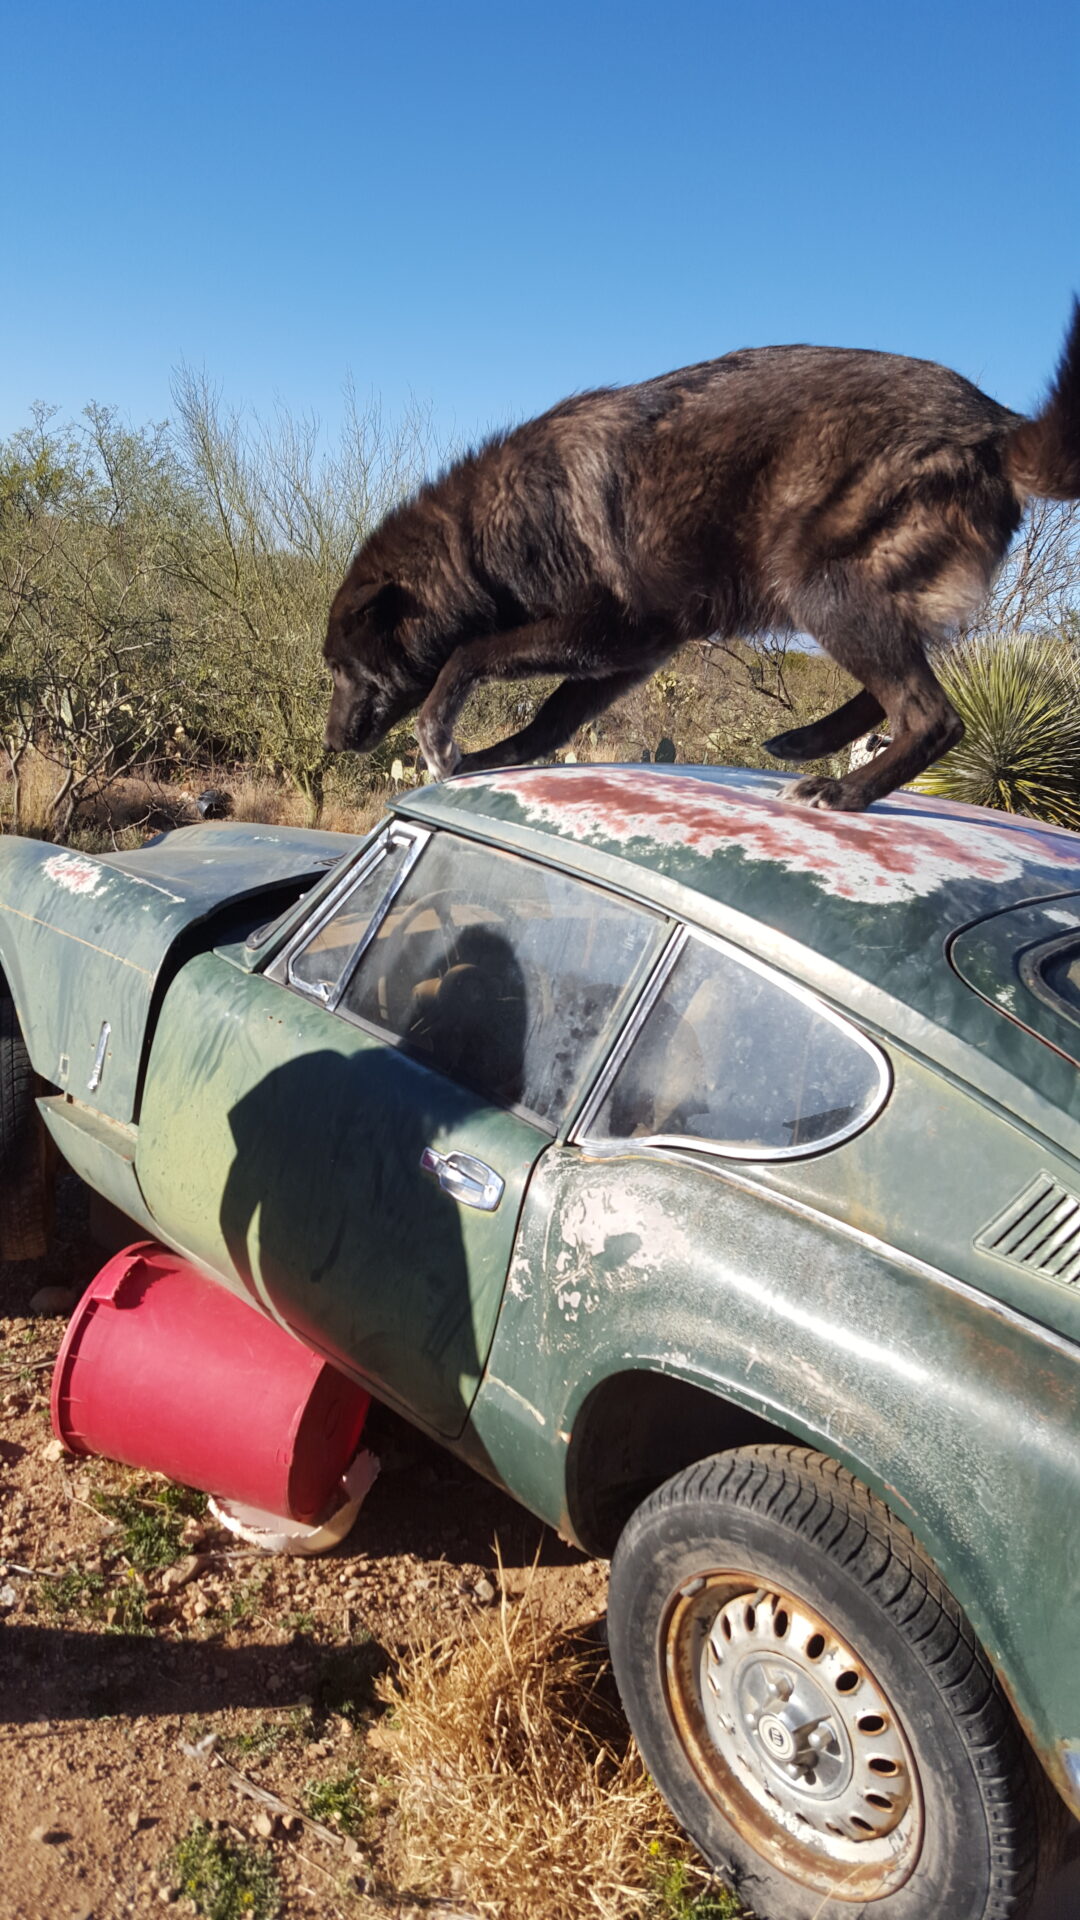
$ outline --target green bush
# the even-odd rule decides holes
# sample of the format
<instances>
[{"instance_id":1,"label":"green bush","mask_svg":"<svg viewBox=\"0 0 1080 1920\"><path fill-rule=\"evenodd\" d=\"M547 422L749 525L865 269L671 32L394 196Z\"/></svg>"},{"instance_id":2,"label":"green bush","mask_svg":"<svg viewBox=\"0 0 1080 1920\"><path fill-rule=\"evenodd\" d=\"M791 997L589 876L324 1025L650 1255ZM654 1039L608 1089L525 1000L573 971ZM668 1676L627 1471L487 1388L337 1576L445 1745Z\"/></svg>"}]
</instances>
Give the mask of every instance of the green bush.
<instances>
[{"instance_id":1,"label":"green bush","mask_svg":"<svg viewBox=\"0 0 1080 1920\"><path fill-rule=\"evenodd\" d=\"M1074 829L1080 828L1080 679L1075 652L1064 642L1051 636L1019 635L1009 638L968 640L934 662L937 674L966 726L963 740L915 782L918 791L1022 815Z\"/></svg>"}]
</instances>

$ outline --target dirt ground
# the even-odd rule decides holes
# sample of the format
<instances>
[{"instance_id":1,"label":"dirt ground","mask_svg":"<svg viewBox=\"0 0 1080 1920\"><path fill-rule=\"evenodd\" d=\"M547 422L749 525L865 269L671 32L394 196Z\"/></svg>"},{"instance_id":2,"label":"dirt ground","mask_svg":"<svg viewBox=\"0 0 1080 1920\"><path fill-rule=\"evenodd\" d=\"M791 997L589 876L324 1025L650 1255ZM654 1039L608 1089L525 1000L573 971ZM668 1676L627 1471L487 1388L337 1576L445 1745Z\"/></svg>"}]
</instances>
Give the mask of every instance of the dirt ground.
<instances>
[{"instance_id":1,"label":"dirt ground","mask_svg":"<svg viewBox=\"0 0 1080 1920\"><path fill-rule=\"evenodd\" d=\"M100 1460L73 1460L53 1441L49 1421L49 1375L67 1318L28 1313L30 1299L45 1284L82 1288L105 1257L89 1236L82 1190L67 1183L57 1244L46 1262L0 1269L0 1920L109 1920L191 1908L180 1886L173 1850L199 1821L217 1843L270 1863L280 1886L282 1920L475 1919L467 1898L420 1898L386 1883L370 1824L351 1820L353 1779L377 1780L383 1702L375 1685L409 1644L464 1637L477 1613L526 1592L543 1619L570 1628L602 1616L607 1572L387 1411L374 1409L364 1439L382 1465L350 1538L328 1555L308 1561L249 1552L190 1502L168 1507L168 1484ZM1080 1911L1080 1860L1045 1894L1031 1920L1073 1920ZM229 1919L249 1910L240 1897L219 1911Z\"/></svg>"},{"instance_id":2,"label":"dirt ground","mask_svg":"<svg viewBox=\"0 0 1080 1920\"><path fill-rule=\"evenodd\" d=\"M65 1318L28 1315L29 1299L45 1283L83 1286L104 1257L87 1239L83 1214L70 1196L62 1243L46 1263L0 1267L0 1834L0 1920L103 1920L158 1912L177 1898L171 1851L197 1818L270 1853L280 1878L286 1919L430 1911L375 1885L365 1852L336 1841L241 1793L217 1755L289 1806L320 1808L332 1834L359 1754L379 1737L375 1679L410 1640L461 1635L475 1611L499 1603L498 1539L504 1590L521 1595L537 1562L531 1595L548 1618L569 1624L596 1618L603 1610L606 1571L563 1543L530 1515L384 1410L374 1409L365 1438L382 1467L350 1538L329 1555L307 1560L238 1552L237 1539L198 1515L166 1514L183 1583L172 1584L169 1566L131 1565L129 1520L142 1509L156 1525L161 1483L106 1463L62 1456L49 1426L50 1364L64 1334ZM153 1534L134 1559L165 1550ZM188 1751L212 1735L212 1753L201 1758ZM99 1510L109 1501L121 1503L124 1521Z\"/></svg>"}]
</instances>

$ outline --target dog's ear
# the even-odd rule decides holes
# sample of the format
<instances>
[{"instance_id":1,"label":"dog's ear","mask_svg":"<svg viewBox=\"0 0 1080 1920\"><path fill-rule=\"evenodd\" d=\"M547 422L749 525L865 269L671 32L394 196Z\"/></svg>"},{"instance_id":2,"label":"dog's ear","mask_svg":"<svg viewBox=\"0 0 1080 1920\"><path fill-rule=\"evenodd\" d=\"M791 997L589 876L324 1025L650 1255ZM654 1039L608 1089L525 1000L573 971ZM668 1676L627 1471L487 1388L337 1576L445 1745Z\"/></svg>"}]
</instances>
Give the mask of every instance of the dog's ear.
<instances>
[{"instance_id":1,"label":"dog's ear","mask_svg":"<svg viewBox=\"0 0 1080 1920\"><path fill-rule=\"evenodd\" d=\"M393 581L367 584L351 599L349 604L338 616L339 629L343 638L348 639L361 630L384 637L389 637L401 621L420 611L420 603L408 589Z\"/></svg>"}]
</instances>

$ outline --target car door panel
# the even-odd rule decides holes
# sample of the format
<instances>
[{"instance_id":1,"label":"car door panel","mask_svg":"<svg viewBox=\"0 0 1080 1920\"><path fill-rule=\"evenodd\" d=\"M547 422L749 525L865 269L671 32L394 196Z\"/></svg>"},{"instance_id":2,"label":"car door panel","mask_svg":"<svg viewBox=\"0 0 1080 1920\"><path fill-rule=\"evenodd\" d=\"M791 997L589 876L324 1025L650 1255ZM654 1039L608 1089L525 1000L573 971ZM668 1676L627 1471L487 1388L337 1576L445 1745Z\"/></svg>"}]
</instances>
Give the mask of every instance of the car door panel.
<instances>
[{"instance_id":1,"label":"car door panel","mask_svg":"<svg viewBox=\"0 0 1080 1920\"><path fill-rule=\"evenodd\" d=\"M148 1206L168 1236L328 1355L441 1433L459 1432L474 1395L494 1328L526 1182L550 1136L529 1121L490 1103L361 1028L259 976L247 975L210 953L190 963L169 989L156 1032L139 1126L137 1171ZM420 1164L426 1149L473 1156L506 1183L498 1207L490 1212L452 1198Z\"/></svg>"}]
</instances>

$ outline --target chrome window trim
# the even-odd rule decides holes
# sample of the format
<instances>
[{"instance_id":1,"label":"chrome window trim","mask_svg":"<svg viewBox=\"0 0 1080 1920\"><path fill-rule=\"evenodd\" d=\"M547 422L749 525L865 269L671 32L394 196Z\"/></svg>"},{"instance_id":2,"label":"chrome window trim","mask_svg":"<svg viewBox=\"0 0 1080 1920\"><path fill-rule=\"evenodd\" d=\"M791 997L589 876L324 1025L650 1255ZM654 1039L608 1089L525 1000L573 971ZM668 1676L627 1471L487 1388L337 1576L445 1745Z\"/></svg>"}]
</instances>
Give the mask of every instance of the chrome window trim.
<instances>
[{"instance_id":1,"label":"chrome window trim","mask_svg":"<svg viewBox=\"0 0 1080 1920\"><path fill-rule=\"evenodd\" d=\"M662 991L675 962L687 943L688 931L685 925L677 924L661 947L653 967L629 1013L602 1068L567 1135L569 1142L576 1145L584 1144L587 1134L616 1077ZM590 1150L595 1143L589 1140Z\"/></svg>"},{"instance_id":2,"label":"chrome window trim","mask_svg":"<svg viewBox=\"0 0 1080 1920\"><path fill-rule=\"evenodd\" d=\"M587 1148L591 1156L608 1158L649 1149L687 1151L723 1161L774 1162L808 1158L844 1143L870 1125L884 1106L892 1087L892 1070L886 1053L845 1015L832 1008L813 991L723 937L684 925L673 937L643 995L639 1001L570 1136L573 1144ZM755 972L855 1041L871 1059L878 1073L877 1090L869 1103L850 1124L818 1140L785 1147L740 1146L690 1134L658 1134L618 1138L591 1135L589 1131L677 961L691 940L713 948L735 963Z\"/></svg>"},{"instance_id":3,"label":"chrome window trim","mask_svg":"<svg viewBox=\"0 0 1080 1920\"><path fill-rule=\"evenodd\" d=\"M358 866L352 868L322 901L316 918L303 923L281 954L275 958L266 974L318 1005L334 1011L364 951L382 923L396 894L432 835L431 830L394 820L367 853ZM316 987L295 977L292 963L336 913L351 893L365 882L386 857L395 839L412 843L395 881L379 904L362 938L357 944L335 988Z\"/></svg>"},{"instance_id":4,"label":"chrome window trim","mask_svg":"<svg viewBox=\"0 0 1080 1920\"><path fill-rule=\"evenodd\" d=\"M1053 961L1063 951L1073 948L1080 950L1080 925L1067 932L1050 937L1022 951L1017 960L1017 971L1021 982L1032 995L1055 1014L1069 1021L1073 1026L1080 1025L1080 1008L1057 991L1045 977L1045 966Z\"/></svg>"}]
</instances>

